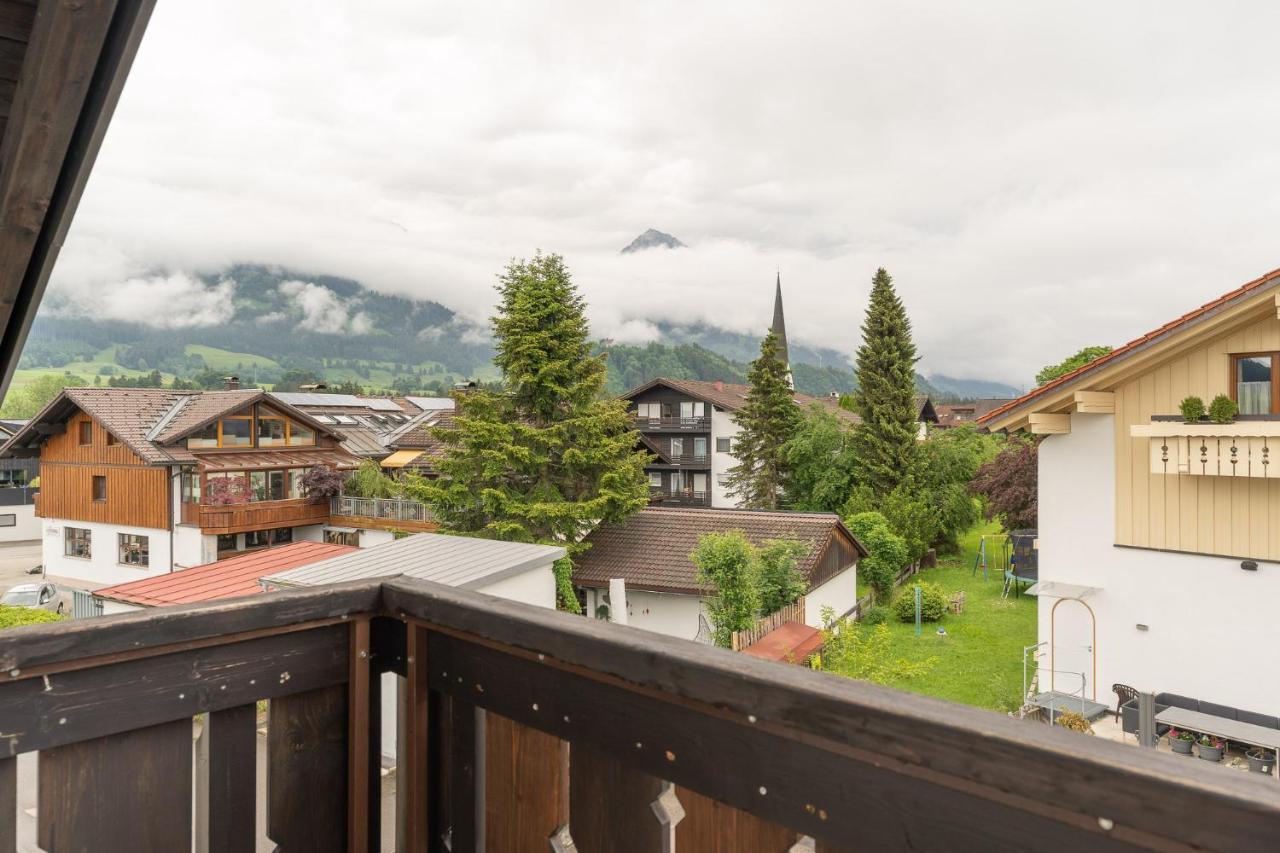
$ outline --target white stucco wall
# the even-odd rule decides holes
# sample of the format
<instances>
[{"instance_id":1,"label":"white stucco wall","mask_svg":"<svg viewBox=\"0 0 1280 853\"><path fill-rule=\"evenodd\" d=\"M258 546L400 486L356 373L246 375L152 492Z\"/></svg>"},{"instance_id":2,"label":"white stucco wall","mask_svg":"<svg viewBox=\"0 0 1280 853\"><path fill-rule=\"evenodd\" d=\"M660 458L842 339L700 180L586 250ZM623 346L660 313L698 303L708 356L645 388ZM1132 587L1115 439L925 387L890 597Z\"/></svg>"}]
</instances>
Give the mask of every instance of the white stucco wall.
<instances>
[{"instance_id":1,"label":"white stucco wall","mask_svg":"<svg viewBox=\"0 0 1280 853\"><path fill-rule=\"evenodd\" d=\"M145 609L139 606L103 599L102 602L102 615L108 615L135 612Z\"/></svg>"},{"instance_id":2,"label":"white stucco wall","mask_svg":"<svg viewBox=\"0 0 1280 853\"><path fill-rule=\"evenodd\" d=\"M370 547L394 541L395 537L391 531L378 529L360 528L358 537L359 547L364 548Z\"/></svg>"},{"instance_id":3,"label":"white stucco wall","mask_svg":"<svg viewBox=\"0 0 1280 853\"><path fill-rule=\"evenodd\" d=\"M199 528L193 525L180 525L174 528L173 564L175 568L188 568L212 562L217 559L216 536L203 534Z\"/></svg>"},{"instance_id":4,"label":"white stucco wall","mask_svg":"<svg viewBox=\"0 0 1280 853\"><path fill-rule=\"evenodd\" d=\"M738 461L732 454L716 452L717 439L728 438L735 441L740 429L730 414L713 406L712 415L712 429L710 447L712 458L711 483L711 506L719 508L737 507L737 500L729 494L728 488L719 482Z\"/></svg>"},{"instance_id":5,"label":"white stucco wall","mask_svg":"<svg viewBox=\"0 0 1280 853\"><path fill-rule=\"evenodd\" d=\"M15 542L40 540L42 536L43 525L41 519L35 516L34 505L24 505L6 506L0 507L0 515L13 515L15 523L11 526L0 527L0 542Z\"/></svg>"},{"instance_id":6,"label":"white stucco wall","mask_svg":"<svg viewBox=\"0 0 1280 853\"><path fill-rule=\"evenodd\" d=\"M1280 623L1272 612L1280 598L1280 565L1262 562L1255 573L1240 569L1241 559L1115 547L1114 423L1111 415L1073 414L1071 433L1050 436L1041 444L1039 454L1039 579L1097 587L1101 590L1084 600L1097 618L1096 643L1092 640L1087 609L1070 600L1057 608L1056 669L1089 670L1088 644L1096 651L1097 679L1090 686L1102 703L1116 701L1110 685L1123 682L1144 691L1176 693L1262 713L1280 714L1280 680L1268 676L1267 664L1280 637ZM1039 640L1050 642L1052 599L1042 596L1039 602ZM1047 651L1042 666L1050 667Z\"/></svg>"},{"instance_id":7,"label":"white stucco wall","mask_svg":"<svg viewBox=\"0 0 1280 853\"><path fill-rule=\"evenodd\" d=\"M699 614L703 612L702 602L699 596L656 593L627 589L628 622L630 626L691 640L696 637L699 627Z\"/></svg>"},{"instance_id":8,"label":"white stucco wall","mask_svg":"<svg viewBox=\"0 0 1280 853\"><path fill-rule=\"evenodd\" d=\"M805 598L805 621L810 627L823 628L823 623L821 614L824 607L830 607L834 612L836 619L851 611L857 600L856 581L856 565L839 573L822 584L806 593Z\"/></svg>"},{"instance_id":9,"label":"white stucco wall","mask_svg":"<svg viewBox=\"0 0 1280 853\"><path fill-rule=\"evenodd\" d=\"M556 604L556 585L553 567L549 564L483 587L480 591L486 594L554 610Z\"/></svg>"},{"instance_id":10,"label":"white stucco wall","mask_svg":"<svg viewBox=\"0 0 1280 853\"><path fill-rule=\"evenodd\" d=\"M97 585L115 584L167 573L171 567L170 536L167 530L47 518L43 522L42 551L47 575L78 580ZM118 533L138 534L149 537L149 567L142 567L118 564ZM65 530L67 526L91 530L91 560L64 556Z\"/></svg>"}]
</instances>

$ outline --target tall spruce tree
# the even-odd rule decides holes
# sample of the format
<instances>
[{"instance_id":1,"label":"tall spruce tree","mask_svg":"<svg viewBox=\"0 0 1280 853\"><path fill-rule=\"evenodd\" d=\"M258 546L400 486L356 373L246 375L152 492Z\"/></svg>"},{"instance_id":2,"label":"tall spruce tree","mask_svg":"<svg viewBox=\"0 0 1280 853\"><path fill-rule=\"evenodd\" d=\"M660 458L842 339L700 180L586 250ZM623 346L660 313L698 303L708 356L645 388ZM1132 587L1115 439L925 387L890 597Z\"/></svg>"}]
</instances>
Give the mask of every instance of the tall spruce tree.
<instances>
[{"instance_id":1,"label":"tall spruce tree","mask_svg":"<svg viewBox=\"0 0 1280 853\"><path fill-rule=\"evenodd\" d=\"M876 272L862 329L863 341L857 352L855 371L859 387L854 397L855 409L862 420L854 432L853 445L859 483L870 488L877 502L900 485L910 485L918 457L917 439L917 415L914 407L916 350L912 340L910 322L886 270L880 267Z\"/></svg>"},{"instance_id":2,"label":"tall spruce tree","mask_svg":"<svg viewBox=\"0 0 1280 853\"><path fill-rule=\"evenodd\" d=\"M728 489L744 509L778 509L789 479L789 466L783 446L794 437L802 420L802 413L789 382L787 365L779 358L776 334L771 330L762 341L760 356L750 365L748 376L750 387L745 403L734 417L740 430L734 441L733 451L739 463L728 471Z\"/></svg>"},{"instance_id":3,"label":"tall spruce tree","mask_svg":"<svg viewBox=\"0 0 1280 853\"><path fill-rule=\"evenodd\" d=\"M479 390L457 395L454 429L437 429L434 436L447 446L438 481L420 487L446 531L498 539L564 545L571 555L556 566L560 608L578 612L571 581L571 558L584 547L580 541L596 524L618 522L647 504L649 488L644 474L645 454L639 451L624 401L602 398L606 369L603 357L591 355L584 304L560 255L538 255L532 261L512 262L499 278L500 308L492 323L496 344L495 362L503 376L502 391Z\"/></svg>"}]
</instances>

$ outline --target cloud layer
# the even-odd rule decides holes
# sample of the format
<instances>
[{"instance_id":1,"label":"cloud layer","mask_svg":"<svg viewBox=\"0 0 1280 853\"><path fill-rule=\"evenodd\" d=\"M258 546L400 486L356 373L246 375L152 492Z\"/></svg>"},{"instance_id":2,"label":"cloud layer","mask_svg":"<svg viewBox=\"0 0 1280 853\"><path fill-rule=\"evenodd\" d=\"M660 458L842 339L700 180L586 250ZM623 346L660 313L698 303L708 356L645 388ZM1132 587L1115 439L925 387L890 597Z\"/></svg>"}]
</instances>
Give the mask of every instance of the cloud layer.
<instances>
[{"instance_id":1,"label":"cloud layer","mask_svg":"<svg viewBox=\"0 0 1280 853\"><path fill-rule=\"evenodd\" d=\"M872 273L881 265L893 272L913 318L925 370L1026 382L1039 366L1088 344L1122 342L1279 264L1280 197L1266 190L1280 179L1272 38L1280 7L1224 3L1046 4L846 3L508 3L332 2L159 4L55 274L54 293L113 318L165 302L167 314L206 323L219 307L188 273L254 261L350 277L387 292L433 298L481 320L494 304L493 278L507 260L542 249L564 253L589 301L596 333L643 341L652 319L703 320L747 332L768 324L775 270L781 269L792 336L852 352ZM317 326L358 323L359 311L302 287L299 307ZM649 226L672 233L691 248L619 257L618 250ZM146 279L154 269L189 271Z\"/></svg>"}]
</instances>

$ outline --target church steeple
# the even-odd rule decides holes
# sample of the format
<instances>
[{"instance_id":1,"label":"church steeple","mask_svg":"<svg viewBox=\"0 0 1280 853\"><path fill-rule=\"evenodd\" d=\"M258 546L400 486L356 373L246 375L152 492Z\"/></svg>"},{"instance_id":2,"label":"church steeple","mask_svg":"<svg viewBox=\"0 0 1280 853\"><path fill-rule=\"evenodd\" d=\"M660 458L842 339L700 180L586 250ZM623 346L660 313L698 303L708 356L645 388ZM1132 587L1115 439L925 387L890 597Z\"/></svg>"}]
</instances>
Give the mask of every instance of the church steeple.
<instances>
[{"instance_id":1,"label":"church steeple","mask_svg":"<svg viewBox=\"0 0 1280 853\"><path fill-rule=\"evenodd\" d=\"M774 309L771 329L776 338L778 358L786 368L789 385L792 382L786 333L779 270L777 274Z\"/></svg>"}]
</instances>

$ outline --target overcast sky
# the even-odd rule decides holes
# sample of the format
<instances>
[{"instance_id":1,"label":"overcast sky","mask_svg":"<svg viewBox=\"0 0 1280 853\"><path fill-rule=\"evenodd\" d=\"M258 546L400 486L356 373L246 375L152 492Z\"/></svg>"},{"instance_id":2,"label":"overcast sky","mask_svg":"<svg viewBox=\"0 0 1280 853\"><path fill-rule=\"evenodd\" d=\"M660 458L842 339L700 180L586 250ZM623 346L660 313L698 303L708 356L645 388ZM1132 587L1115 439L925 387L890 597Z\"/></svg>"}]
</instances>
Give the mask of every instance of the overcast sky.
<instances>
[{"instance_id":1,"label":"overcast sky","mask_svg":"<svg viewBox=\"0 0 1280 853\"><path fill-rule=\"evenodd\" d=\"M871 276L881 264L891 271L913 319L924 371L1027 383L1038 367L1091 343L1121 343L1280 264L1280 68L1275 49L1280 6L1259 3L789 3L325 2L161 0L155 13L59 264L53 286L96 314L222 322L221 293L200 293L190 275L248 261L352 277L375 289L435 299L475 318L488 316L494 276L509 258L543 250L563 253L588 299L595 333L641 341L651 330L642 319L706 320L741 331L762 331L769 319L774 272L781 269L792 337L853 352ZM648 226L675 234L691 249L620 256L617 251Z\"/></svg>"}]
</instances>

